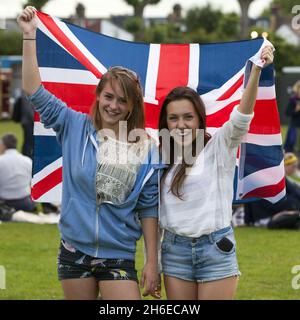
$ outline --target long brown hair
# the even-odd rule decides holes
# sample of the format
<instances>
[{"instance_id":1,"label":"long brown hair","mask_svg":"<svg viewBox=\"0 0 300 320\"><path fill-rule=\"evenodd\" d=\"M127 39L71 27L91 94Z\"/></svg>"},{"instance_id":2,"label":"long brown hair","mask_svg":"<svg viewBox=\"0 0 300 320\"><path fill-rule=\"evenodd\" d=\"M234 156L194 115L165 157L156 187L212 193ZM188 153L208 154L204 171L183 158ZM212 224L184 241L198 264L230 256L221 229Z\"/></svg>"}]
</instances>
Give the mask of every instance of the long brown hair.
<instances>
[{"instance_id":1,"label":"long brown hair","mask_svg":"<svg viewBox=\"0 0 300 320\"><path fill-rule=\"evenodd\" d=\"M117 82L122 90L123 90L125 99L129 109L129 113L126 119L127 123L127 133L134 129L145 129L145 118L144 109L143 94L139 79L137 75L132 71L126 68L117 66L109 68L107 72L103 75L97 86L95 94L97 98L101 93L108 81L111 85L113 89L116 82ZM96 130L102 129L102 123L100 114L98 106L98 101L96 100L93 105L91 111L91 118L94 126Z\"/></svg>"},{"instance_id":2,"label":"long brown hair","mask_svg":"<svg viewBox=\"0 0 300 320\"><path fill-rule=\"evenodd\" d=\"M188 87L176 87L167 95L164 101L160 112L159 123L159 132L164 129L168 129L167 120L167 107L171 102L186 99L190 101L193 105L196 113L199 119L199 129L204 130L204 147L212 136L206 131L206 117L205 106L202 100L198 94L192 89ZM192 166L191 164L187 164L183 158L182 164L179 164L176 170L172 179L170 190L174 195L181 199L182 197L181 189L186 176L185 173L186 169ZM174 165L174 140L171 136L170 141L170 165L165 171L162 178L162 183L164 182L167 175ZM192 152L194 156L196 152L196 145L195 140L192 143ZM160 151L162 156L164 150L162 149L161 136L160 138Z\"/></svg>"}]
</instances>

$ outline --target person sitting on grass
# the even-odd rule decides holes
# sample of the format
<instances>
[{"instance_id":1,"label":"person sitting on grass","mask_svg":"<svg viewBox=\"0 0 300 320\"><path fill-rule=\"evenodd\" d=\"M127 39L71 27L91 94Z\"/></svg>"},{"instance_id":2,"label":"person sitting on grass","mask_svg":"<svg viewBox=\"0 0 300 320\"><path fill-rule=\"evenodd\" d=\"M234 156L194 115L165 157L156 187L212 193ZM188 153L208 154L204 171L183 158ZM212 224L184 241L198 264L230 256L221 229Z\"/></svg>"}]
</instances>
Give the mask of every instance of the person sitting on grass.
<instances>
[{"instance_id":1,"label":"person sitting on grass","mask_svg":"<svg viewBox=\"0 0 300 320\"><path fill-rule=\"evenodd\" d=\"M15 208L15 210L21 210L31 212L35 211L36 207L35 203L31 200L30 193L31 174L32 166L32 160L28 157L23 155L16 150L18 140L15 135L11 133L8 133L3 136L0 141L0 199L8 206Z\"/></svg>"},{"instance_id":2,"label":"person sitting on grass","mask_svg":"<svg viewBox=\"0 0 300 320\"><path fill-rule=\"evenodd\" d=\"M298 228L299 222L298 224L300 209L300 187L290 178L295 175L295 174L298 169L298 159L294 153L285 153L284 158L286 192L286 196L277 203L273 204L268 201L263 199L256 202L245 204L245 222L249 225L253 224L259 226L266 226L273 228L280 217L280 226L283 228Z\"/></svg>"}]
</instances>

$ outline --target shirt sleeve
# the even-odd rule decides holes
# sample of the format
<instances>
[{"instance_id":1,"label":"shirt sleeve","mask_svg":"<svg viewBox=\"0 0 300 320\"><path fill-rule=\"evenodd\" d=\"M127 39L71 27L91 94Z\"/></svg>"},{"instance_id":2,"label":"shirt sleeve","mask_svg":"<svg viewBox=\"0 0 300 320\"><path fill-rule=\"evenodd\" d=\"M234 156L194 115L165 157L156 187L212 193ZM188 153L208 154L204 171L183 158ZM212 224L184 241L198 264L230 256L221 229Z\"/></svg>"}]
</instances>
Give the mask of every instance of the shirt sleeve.
<instances>
[{"instance_id":1,"label":"shirt sleeve","mask_svg":"<svg viewBox=\"0 0 300 320\"><path fill-rule=\"evenodd\" d=\"M62 101L45 89L42 84L35 93L27 97L28 101L34 106L36 111L39 113L41 121L47 129L52 128L57 134L58 141L61 142L61 138L62 139L67 126L70 121L81 118L86 118L83 114L75 111L70 108Z\"/></svg>"},{"instance_id":2,"label":"shirt sleeve","mask_svg":"<svg viewBox=\"0 0 300 320\"><path fill-rule=\"evenodd\" d=\"M238 112L237 105L233 110L230 116L230 118L220 129L218 135L219 135L219 139L223 139L225 143L228 148L234 148L238 146L241 142L244 135L248 132L251 121L254 117L254 113L250 114L244 114L239 111Z\"/></svg>"}]
</instances>

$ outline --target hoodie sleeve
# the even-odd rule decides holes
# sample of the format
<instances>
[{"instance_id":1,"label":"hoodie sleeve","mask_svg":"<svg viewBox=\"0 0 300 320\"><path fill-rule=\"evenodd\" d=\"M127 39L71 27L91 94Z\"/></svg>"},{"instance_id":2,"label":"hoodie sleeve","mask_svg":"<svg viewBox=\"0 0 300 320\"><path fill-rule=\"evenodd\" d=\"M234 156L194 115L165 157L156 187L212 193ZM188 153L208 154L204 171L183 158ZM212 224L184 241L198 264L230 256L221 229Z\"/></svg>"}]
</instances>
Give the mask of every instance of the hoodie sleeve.
<instances>
[{"instance_id":1,"label":"hoodie sleeve","mask_svg":"<svg viewBox=\"0 0 300 320\"><path fill-rule=\"evenodd\" d=\"M158 169L154 169L154 171L151 176L145 184L139 196L136 207L136 211L138 212L139 216L140 219L152 217L154 218L158 218L158 202L159 196L158 194L159 190L158 183L159 175L159 171Z\"/></svg>"},{"instance_id":2,"label":"hoodie sleeve","mask_svg":"<svg viewBox=\"0 0 300 320\"><path fill-rule=\"evenodd\" d=\"M58 141L61 142L69 122L76 119L85 118L84 114L75 111L70 108L68 108L66 104L48 91L41 85L35 93L27 97L30 103L34 106L36 111L39 113L41 121L44 125L46 129L52 128L57 134Z\"/></svg>"}]
</instances>

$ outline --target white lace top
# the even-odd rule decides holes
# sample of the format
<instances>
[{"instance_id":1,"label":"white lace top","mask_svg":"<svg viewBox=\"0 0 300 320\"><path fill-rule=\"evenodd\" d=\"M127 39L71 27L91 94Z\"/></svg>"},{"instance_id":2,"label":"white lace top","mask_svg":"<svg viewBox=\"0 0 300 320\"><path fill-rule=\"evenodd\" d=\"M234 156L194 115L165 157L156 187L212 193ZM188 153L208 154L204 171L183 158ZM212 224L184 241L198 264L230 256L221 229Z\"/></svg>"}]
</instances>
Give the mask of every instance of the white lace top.
<instances>
[{"instance_id":1,"label":"white lace top","mask_svg":"<svg viewBox=\"0 0 300 320\"><path fill-rule=\"evenodd\" d=\"M134 143L123 142L107 136L105 140L98 132L97 138L100 143L97 155L96 187L98 200L99 203L106 202L110 202L117 204L124 202L130 193L134 186L139 169L149 150L150 142L149 140L145 140Z\"/></svg>"}]
</instances>

